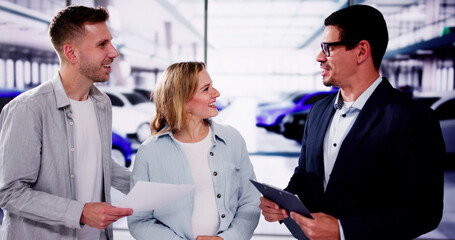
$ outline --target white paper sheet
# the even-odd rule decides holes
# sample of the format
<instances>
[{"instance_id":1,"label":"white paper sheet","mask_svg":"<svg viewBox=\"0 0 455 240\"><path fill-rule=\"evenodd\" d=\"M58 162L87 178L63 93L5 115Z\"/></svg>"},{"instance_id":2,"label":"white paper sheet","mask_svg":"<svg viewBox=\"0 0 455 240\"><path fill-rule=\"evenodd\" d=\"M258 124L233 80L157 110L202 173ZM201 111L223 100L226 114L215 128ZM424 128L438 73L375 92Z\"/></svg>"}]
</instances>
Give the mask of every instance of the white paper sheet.
<instances>
[{"instance_id":1,"label":"white paper sheet","mask_svg":"<svg viewBox=\"0 0 455 240\"><path fill-rule=\"evenodd\" d=\"M164 206L180 198L189 192L194 187L191 185L179 185L162 183L148 182L138 181L125 198L118 206L122 208L130 208L134 211L147 211L159 208Z\"/></svg>"}]
</instances>

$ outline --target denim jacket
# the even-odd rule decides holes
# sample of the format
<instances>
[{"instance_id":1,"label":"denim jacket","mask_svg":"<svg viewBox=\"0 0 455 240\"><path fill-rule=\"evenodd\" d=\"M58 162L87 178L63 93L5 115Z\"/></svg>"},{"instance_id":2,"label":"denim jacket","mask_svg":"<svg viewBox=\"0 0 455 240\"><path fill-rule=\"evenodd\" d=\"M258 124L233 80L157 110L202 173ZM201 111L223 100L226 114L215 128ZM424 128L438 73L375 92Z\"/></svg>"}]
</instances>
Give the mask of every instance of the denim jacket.
<instances>
[{"instance_id":1,"label":"denim jacket","mask_svg":"<svg viewBox=\"0 0 455 240\"><path fill-rule=\"evenodd\" d=\"M233 240L250 239L258 223L260 214L259 203L260 194L248 180L256 178L248 154L245 143L239 132L231 127L210 122L212 129L214 144L208 154L210 168L213 173L212 177L215 194L221 194L220 198L214 196L219 214L220 226L217 235L226 240ZM184 153L170 131L161 135L151 137L142 144L137 153L131 181L131 188L138 181L146 181L176 184L193 184L192 176L189 164ZM170 239L193 239L191 220L194 201L194 192L192 191L180 199L161 208L150 211L136 212L128 218L129 230L135 239L155 239L159 240Z\"/></svg>"},{"instance_id":2,"label":"denim jacket","mask_svg":"<svg viewBox=\"0 0 455 240\"><path fill-rule=\"evenodd\" d=\"M41 239L45 240L60 239L76 239L76 229L81 228L80 219L85 202L76 201L74 166L74 128L70 103L58 74L54 79L20 95L10 102L3 110L0 116L0 207L5 210L5 217L1 228L0 239ZM109 98L92 85L89 96L93 101L97 118L100 137L102 141L103 192L103 198L105 202L110 203L110 193L111 185L126 194L129 190L130 174L128 170L114 163L111 159L111 136L112 112ZM109 226L100 239L112 239L112 226Z\"/></svg>"}]
</instances>

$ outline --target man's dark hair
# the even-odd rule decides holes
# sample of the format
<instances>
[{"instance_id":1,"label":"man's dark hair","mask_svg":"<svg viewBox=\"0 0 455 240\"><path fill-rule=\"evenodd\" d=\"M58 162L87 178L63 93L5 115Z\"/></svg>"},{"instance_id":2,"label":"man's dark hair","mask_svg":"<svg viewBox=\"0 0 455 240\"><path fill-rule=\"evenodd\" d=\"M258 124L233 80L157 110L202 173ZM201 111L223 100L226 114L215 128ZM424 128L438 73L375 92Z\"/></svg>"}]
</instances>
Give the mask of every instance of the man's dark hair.
<instances>
[{"instance_id":1,"label":"man's dark hair","mask_svg":"<svg viewBox=\"0 0 455 240\"><path fill-rule=\"evenodd\" d=\"M378 10L370 6L364 5L353 5L346 8L338 10L326 18L324 22L325 26L336 26L340 31L340 40L367 40L371 47L373 62L376 69L379 69L381 62L386 50L388 42L388 35L387 26L383 16Z\"/></svg>"},{"instance_id":2,"label":"man's dark hair","mask_svg":"<svg viewBox=\"0 0 455 240\"><path fill-rule=\"evenodd\" d=\"M88 22L93 23L105 22L109 17L109 13L105 8L101 7L92 8L83 6L76 5L72 5L67 7L58 13L54 18L50 24L49 29L49 35L54 48L58 51L62 51L62 46L66 40L70 39L75 38L84 34L84 23Z\"/></svg>"}]
</instances>

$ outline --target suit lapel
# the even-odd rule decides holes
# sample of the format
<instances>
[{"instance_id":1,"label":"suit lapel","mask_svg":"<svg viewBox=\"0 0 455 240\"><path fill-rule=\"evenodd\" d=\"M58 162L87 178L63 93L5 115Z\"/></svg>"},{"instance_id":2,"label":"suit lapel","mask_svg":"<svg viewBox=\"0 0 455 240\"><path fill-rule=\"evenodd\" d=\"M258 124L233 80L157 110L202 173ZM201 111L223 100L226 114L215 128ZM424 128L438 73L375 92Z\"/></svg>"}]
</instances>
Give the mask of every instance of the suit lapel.
<instances>
[{"instance_id":1,"label":"suit lapel","mask_svg":"<svg viewBox=\"0 0 455 240\"><path fill-rule=\"evenodd\" d=\"M357 149L364 138L369 132L378 118L383 115L383 106L389 97L390 92L393 88L385 77L379 86L375 90L365 104L348 134L344 140L339 152L327 186L326 193L329 193L330 190L338 181L345 169L349 166L352 156Z\"/></svg>"}]
</instances>

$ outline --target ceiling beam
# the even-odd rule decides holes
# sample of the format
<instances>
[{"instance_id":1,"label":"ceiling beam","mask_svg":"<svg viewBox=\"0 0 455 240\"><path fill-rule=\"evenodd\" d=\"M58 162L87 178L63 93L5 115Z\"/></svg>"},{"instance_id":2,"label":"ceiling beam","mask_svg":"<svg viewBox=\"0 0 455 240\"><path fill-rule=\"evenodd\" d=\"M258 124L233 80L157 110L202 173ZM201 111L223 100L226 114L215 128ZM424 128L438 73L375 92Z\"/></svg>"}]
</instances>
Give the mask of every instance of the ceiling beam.
<instances>
[{"instance_id":1,"label":"ceiling beam","mask_svg":"<svg viewBox=\"0 0 455 240\"><path fill-rule=\"evenodd\" d=\"M0 0L0 11L3 11L14 14L15 15L27 18L38 22L47 24L48 25L50 24L50 20L43 17L40 17L36 15L34 15L30 13L31 11L18 6L17 5L6 2L1 2Z\"/></svg>"}]
</instances>

